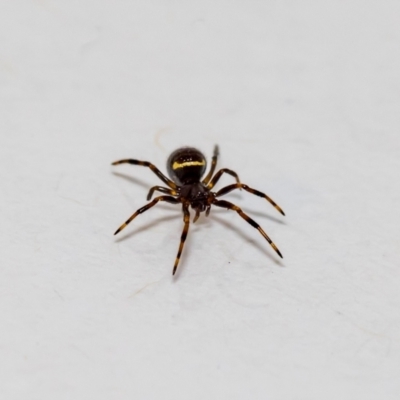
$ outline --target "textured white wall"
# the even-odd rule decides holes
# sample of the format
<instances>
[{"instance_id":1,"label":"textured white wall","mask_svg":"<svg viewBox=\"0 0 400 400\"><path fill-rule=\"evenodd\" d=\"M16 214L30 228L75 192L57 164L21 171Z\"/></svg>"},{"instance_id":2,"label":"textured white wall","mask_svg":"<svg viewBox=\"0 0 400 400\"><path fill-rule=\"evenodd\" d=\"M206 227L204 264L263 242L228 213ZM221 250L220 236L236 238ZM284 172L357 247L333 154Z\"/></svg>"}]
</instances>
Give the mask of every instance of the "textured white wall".
<instances>
[{"instance_id":1,"label":"textured white wall","mask_svg":"<svg viewBox=\"0 0 400 400\"><path fill-rule=\"evenodd\" d=\"M0 319L0 394L3 399L230 399L398 399L400 367L399 171L400 167L400 3L396 1L265 2L103 1L19 1L0 3L0 210L1 214ZM113 160L129 157L152 161L164 170L168 153L183 144L200 147L210 158L214 142L221 146L220 166L235 169L244 182L271 195L288 214L285 219L263 200L242 191L226 196L260 222L286 257L281 262L261 236L231 211L215 210L192 226L176 280L170 276L182 228L180 206L159 205L133 222L118 238L111 235L125 219L144 203L148 188L160 182L149 170L132 166L109 167ZM218 187L233 181L227 175Z\"/></svg>"}]
</instances>

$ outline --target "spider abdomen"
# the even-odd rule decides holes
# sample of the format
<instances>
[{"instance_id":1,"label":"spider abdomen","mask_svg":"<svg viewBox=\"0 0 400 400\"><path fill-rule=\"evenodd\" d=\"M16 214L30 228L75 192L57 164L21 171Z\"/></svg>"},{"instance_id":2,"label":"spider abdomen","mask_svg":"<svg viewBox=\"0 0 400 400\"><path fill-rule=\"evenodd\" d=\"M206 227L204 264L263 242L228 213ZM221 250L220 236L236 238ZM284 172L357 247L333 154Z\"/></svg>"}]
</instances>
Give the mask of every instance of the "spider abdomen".
<instances>
[{"instance_id":1,"label":"spider abdomen","mask_svg":"<svg viewBox=\"0 0 400 400\"><path fill-rule=\"evenodd\" d=\"M197 149L189 147L184 147L178 149L171 154L167 162L167 167L168 173L174 182L180 185L183 185L195 182L199 182L206 169L206 160L204 155Z\"/></svg>"}]
</instances>

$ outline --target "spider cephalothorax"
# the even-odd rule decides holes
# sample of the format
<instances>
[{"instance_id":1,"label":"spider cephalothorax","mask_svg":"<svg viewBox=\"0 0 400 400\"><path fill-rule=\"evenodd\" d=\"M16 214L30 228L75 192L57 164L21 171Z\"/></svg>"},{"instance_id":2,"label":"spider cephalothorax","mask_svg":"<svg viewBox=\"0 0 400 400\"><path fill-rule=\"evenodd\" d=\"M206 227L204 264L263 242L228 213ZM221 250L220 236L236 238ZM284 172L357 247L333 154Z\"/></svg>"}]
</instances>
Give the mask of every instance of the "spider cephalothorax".
<instances>
[{"instance_id":1,"label":"spider cephalothorax","mask_svg":"<svg viewBox=\"0 0 400 400\"><path fill-rule=\"evenodd\" d=\"M169 187L155 186L149 190L147 200L151 199L154 192L158 191L168 195L155 197L151 202L139 209L123 224L119 227L115 234L117 234L137 216L152 207L160 201L164 201L174 204L182 204L184 226L178 251L173 270L174 275L176 271L187 235L190 222L190 216L189 207L195 210L195 216L192 222L196 222L201 212L205 211L207 217L212 205L236 211L242 218L259 231L281 258L281 253L261 227L237 206L225 200L216 199L236 189L243 189L267 200L283 215L285 215L281 208L269 197L265 194L240 183L238 175L230 169L221 169L214 175L219 153L218 146L215 146L210 170L203 180L200 180L206 169L206 160L204 156L199 150L189 147L179 148L170 155L167 162L167 169L171 179L167 178L159 169L149 162L132 159L125 159L111 163L115 165L126 163L148 167ZM211 191L224 172L235 178L237 183L226 186L217 192Z\"/></svg>"}]
</instances>

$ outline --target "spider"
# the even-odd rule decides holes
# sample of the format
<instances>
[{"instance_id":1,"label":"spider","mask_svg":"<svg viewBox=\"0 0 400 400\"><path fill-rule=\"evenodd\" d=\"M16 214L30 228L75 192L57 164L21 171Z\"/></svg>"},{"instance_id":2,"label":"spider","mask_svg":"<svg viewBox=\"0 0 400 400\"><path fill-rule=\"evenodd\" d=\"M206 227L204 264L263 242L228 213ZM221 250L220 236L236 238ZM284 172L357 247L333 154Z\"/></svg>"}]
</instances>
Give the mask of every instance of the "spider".
<instances>
[{"instance_id":1,"label":"spider","mask_svg":"<svg viewBox=\"0 0 400 400\"><path fill-rule=\"evenodd\" d=\"M195 210L194 223L198 220L200 213L205 211L205 215L208 216L212 205L236 211L240 216L252 226L257 229L281 258L283 257L279 250L262 228L236 205L227 201L217 199L236 189L243 189L248 192L265 199L281 214L285 215L282 209L269 197L265 194L241 183L236 172L226 168L220 169L214 176L220 149L215 145L210 170L202 181L201 179L206 169L206 160L204 155L197 149L190 147L183 147L176 150L168 157L167 168L170 179L165 176L156 166L149 162L132 159L125 159L113 162L112 166L126 163L150 168L168 187L158 186L151 187L147 196L147 200L151 199L155 191L168 194L156 197L150 202L140 208L115 231L114 236L127 226L136 217L162 201L174 204L182 204L184 226L172 274L175 275L189 229L190 219L189 207ZM224 173L231 175L236 179L236 183L224 187L216 192L211 191Z\"/></svg>"}]
</instances>

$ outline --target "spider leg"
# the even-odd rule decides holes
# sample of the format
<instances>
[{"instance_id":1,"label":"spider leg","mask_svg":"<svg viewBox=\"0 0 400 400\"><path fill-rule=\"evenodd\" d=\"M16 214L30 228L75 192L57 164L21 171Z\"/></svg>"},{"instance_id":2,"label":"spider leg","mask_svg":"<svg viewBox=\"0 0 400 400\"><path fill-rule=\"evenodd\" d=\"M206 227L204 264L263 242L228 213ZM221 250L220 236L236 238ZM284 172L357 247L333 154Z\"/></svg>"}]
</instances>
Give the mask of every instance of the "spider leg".
<instances>
[{"instance_id":1,"label":"spider leg","mask_svg":"<svg viewBox=\"0 0 400 400\"><path fill-rule=\"evenodd\" d=\"M169 196L161 196L154 198L154 200L139 209L124 223L120 226L114 234L115 235L117 234L129 224L137 215L141 214L149 209L155 205L160 201L165 201L174 204L180 203L181 202L177 199L173 197Z\"/></svg>"},{"instance_id":2,"label":"spider leg","mask_svg":"<svg viewBox=\"0 0 400 400\"><path fill-rule=\"evenodd\" d=\"M236 179L237 183L240 183L239 177L238 177L237 173L232 170L224 168L225 169L221 169L216 173L207 186L207 189L211 190L219 180L224 172L232 176Z\"/></svg>"},{"instance_id":3,"label":"spider leg","mask_svg":"<svg viewBox=\"0 0 400 400\"><path fill-rule=\"evenodd\" d=\"M211 166L210 170L206 176L203 180L202 183L206 185L208 184L214 173L216 167L219 154L219 149L218 145L215 145L212 160Z\"/></svg>"},{"instance_id":4,"label":"spider leg","mask_svg":"<svg viewBox=\"0 0 400 400\"><path fill-rule=\"evenodd\" d=\"M125 159L117 161L116 161L111 164L113 165L117 165L125 163L136 165L145 166L150 168L163 182L173 189L177 189L177 185L172 181L165 176L158 168L151 163L146 161L141 161L134 159Z\"/></svg>"},{"instance_id":5,"label":"spider leg","mask_svg":"<svg viewBox=\"0 0 400 400\"><path fill-rule=\"evenodd\" d=\"M177 196L178 193L174 190L170 189L160 186L155 186L151 188L150 189L147 196L147 200L150 200L152 197L154 192L157 191L164 193L166 193L173 196Z\"/></svg>"},{"instance_id":6,"label":"spider leg","mask_svg":"<svg viewBox=\"0 0 400 400\"><path fill-rule=\"evenodd\" d=\"M198 219L200 215L200 211L197 209L196 208L196 213L194 218L193 219L193 223L195 223Z\"/></svg>"},{"instance_id":7,"label":"spider leg","mask_svg":"<svg viewBox=\"0 0 400 400\"><path fill-rule=\"evenodd\" d=\"M181 237L179 247L172 274L175 275L180 259L181 255L187 236L189 228L190 220L190 214L189 209L187 204L183 204L184 222L184 226Z\"/></svg>"},{"instance_id":8,"label":"spider leg","mask_svg":"<svg viewBox=\"0 0 400 400\"><path fill-rule=\"evenodd\" d=\"M269 237L260 226L259 224L252 219L246 214L237 206L227 201L221 200L215 200L214 199L213 204L219 207L225 208L236 211L243 219L259 231L261 234L268 242L271 246L282 259L283 257L282 255L276 246Z\"/></svg>"},{"instance_id":9,"label":"spider leg","mask_svg":"<svg viewBox=\"0 0 400 400\"><path fill-rule=\"evenodd\" d=\"M251 188L244 184L239 183L235 184L229 185L221 189L216 193L216 197L222 196L236 189L240 189L242 188L248 192L265 199L279 212L283 215L286 215L283 211L270 197L265 194L261 192Z\"/></svg>"}]
</instances>

